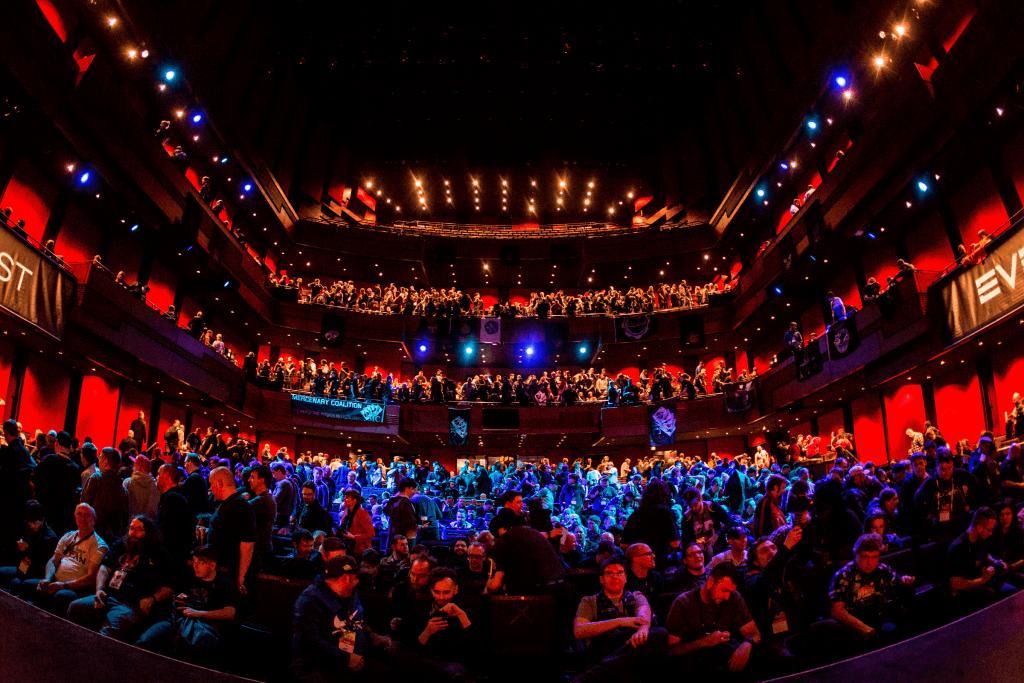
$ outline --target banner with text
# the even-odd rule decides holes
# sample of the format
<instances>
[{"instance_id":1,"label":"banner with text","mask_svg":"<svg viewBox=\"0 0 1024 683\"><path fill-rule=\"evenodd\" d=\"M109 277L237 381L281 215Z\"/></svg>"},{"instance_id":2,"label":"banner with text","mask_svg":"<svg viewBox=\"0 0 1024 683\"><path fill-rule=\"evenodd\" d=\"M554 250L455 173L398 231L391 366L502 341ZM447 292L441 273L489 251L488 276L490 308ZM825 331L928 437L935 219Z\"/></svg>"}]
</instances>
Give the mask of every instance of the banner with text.
<instances>
[{"instance_id":1,"label":"banner with text","mask_svg":"<svg viewBox=\"0 0 1024 683\"><path fill-rule=\"evenodd\" d=\"M673 399L649 406L649 427L650 445L655 446L664 446L674 444L677 424L676 419L676 400Z\"/></svg>"},{"instance_id":2,"label":"banner with text","mask_svg":"<svg viewBox=\"0 0 1024 683\"><path fill-rule=\"evenodd\" d=\"M1024 301L1024 231L1018 226L1015 232L996 246L988 248L986 257L982 262L972 266L944 284L942 294L945 305L948 325L954 339L961 337L1012 310Z\"/></svg>"},{"instance_id":3,"label":"banner with text","mask_svg":"<svg viewBox=\"0 0 1024 683\"><path fill-rule=\"evenodd\" d=\"M383 403L350 399L325 397L300 394L293 394L291 398L292 414L300 414L359 422L384 423L385 408Z\"/></svg>"},{"instance_id":4,"label":"banner with text","mask_svg":"<svg viewBox=\"0 0 1024 683\"><path fill-rule=\"evenodd\" d=\"M74 279L6 228L0 231L0 306L59 340L63 334L66 312L73 299Z\"/></svg>"},{"instance_id":5,"label":"banner with text","mask_svg":"<svg viewBox=\"0 0 1024 683\"><path fill-rule=\"evenodd\" d=\"M470 409L461 409L449 407L448 411L449 431L448 444L453 447L463 447L467 445L468 441L470 426Z\"/></svg>"}]
</instances>

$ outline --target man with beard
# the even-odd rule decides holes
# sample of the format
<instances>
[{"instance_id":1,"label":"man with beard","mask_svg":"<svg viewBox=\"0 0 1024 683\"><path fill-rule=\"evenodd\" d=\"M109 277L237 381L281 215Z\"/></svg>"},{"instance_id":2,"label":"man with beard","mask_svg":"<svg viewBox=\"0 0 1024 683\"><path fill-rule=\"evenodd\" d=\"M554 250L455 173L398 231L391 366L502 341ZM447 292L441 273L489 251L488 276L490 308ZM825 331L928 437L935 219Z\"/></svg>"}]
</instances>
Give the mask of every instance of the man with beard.
<instances>
[{"instance_id":1,"label":"man with beard","mask_svg":"<svg viewBox=\"0 0 1024 683\"><path fill-rule=\"evenodd\" d=\"M131 520L127 535L115 543L100 565L96 578L95 595L79 598L68 606L68 618L83 625L102 623L100 634L131 643L156 617L159 604L169 600L172 594L171 583L166 573L166 559L160 548L157 528L153 522L144 516L137 516Z\"/></svg>"},{"instance_id":2,"label":"man with beard","mask_svg":"<svg viewBox=\"0 0 1024 683\"><path fill-rule=\"evenodd\" d=\"M329 512L325 510L316 497L316 485L312 482L307 482L302 486L301 493L302 504L296 518L296 529L306 529L310 531L323 531L329 534L333 534L334 524Z\"/></svg>"}]
</instances>

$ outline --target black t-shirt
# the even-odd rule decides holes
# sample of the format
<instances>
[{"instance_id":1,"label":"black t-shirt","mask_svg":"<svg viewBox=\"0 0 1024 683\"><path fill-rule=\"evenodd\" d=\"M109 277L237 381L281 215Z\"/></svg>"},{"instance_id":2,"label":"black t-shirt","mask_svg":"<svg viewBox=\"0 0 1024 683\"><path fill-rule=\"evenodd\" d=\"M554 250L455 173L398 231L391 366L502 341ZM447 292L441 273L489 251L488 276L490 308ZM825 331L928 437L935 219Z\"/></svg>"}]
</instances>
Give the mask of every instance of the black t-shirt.
<instances>
[{"instance_id":1,"label":"black t-shirt","mask_svg":"<svg viewBox=\"0 0 1024 683\"><path fill-rule=\"evenodd\" d=\"M980 577L984 568L988 563L987 559L988 553L987 544L980 541L972 543L966 531L953 541L949 547L947 554L947 566L950 576L968 579L976 579Z\"/></svg>"},{"instance_id":2,"label":"black t-shirt","mask_svg":"<svg viewBox=\"0 0 1024 683\"><path fill-rule=\"evenodd\" d=\"M251 507L242 497L242 491L237 491L221 503L211 520L209 542L213 547L217 557L219 566L235 574L239 566L240 558L240 542L256 542L255 514Z\"/></svg>"},{"instance_id":3,"label":"black t-shirt","mask_svg":"<svg viewBox=\"0 0 1024 683\"><path fill-rule=\"evenodd\" d=\"M498 538L492 556L501 571L505 573L504 581L509 593L529 593L564 576L565 568L553 547L546 537L534 529L524 526L518 526L510 529Z\"/></svg>"},{"instance_id":4,"label":"black t-shirt","mask_svg":"<svg viewBox=\"0 0 1024 683\"><path fill-rule=\"evenodd\" d=\"M185 606L195 610L206 611L218 610L228 606L237 606L237 593L232 583L226 576L219 574L211 581L202 581L193 574L178 593L186 596L183 602Z\"/></svg>"},{"instance_id":5,"label":"black t-shirt","mask_svg":"<svg viewBox=\"0 0 1024 683\"><path fill-rule=\"evenodd\" d=\"M702 598L700 588L680 594L672 604L666 619L666 628L670 634L677 636L685 643L690 642L704 635L720 630L729 632L735 637L739 634L740 628L753 620L743 599L738 592L734 591L727 600L719 604L705 603Z\"/></svg>"},{"instance_id":6,"label":"black t-shirt","mask_svg":"<svg viewBox=\"0 0 1024 683\"><path fill-rule=\"evenodd\" d=\"M135 555L129 555L123 539L115 542L111 550L105 555L101 564L109 569L106 592L120 601L133 604L146 597L150 597L161 587L169 584L166 572L166 563L161 555L142 552Z\"/></svg>"}]
</instances>

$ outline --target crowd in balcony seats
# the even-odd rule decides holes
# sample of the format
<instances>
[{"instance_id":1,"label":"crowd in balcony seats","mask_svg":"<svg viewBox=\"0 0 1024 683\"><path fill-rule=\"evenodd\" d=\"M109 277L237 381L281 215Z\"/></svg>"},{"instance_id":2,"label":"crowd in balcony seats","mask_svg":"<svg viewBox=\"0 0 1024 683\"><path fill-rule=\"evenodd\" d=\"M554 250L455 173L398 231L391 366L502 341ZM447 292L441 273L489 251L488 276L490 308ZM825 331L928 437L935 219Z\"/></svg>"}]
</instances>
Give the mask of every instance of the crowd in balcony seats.
<instances>
[{"instance_id":1,"label":"crowd in balcony seats","mask_svg":"<svg viewBox=\"0 0 1024 683\"><path fill-rule=\"evenodd\" d=\"M714 295L729 293L733 285L728 282L720 287L716 284L692 285L686 282L619 289L614 287L577 293L534 291L527 302L507 301L486 305L480 293L465 292L456 288L420 288L395 284L359 286L352 281L336 281L328 285L317 278L307 284L300 278L291 279L286 273L268 277L268 286L273 293L294 297L298 302L331 306L362 312L439 317L467 316L508 317L534 317L542 319L561 316L572 317L587 315L620 315L695 308L707 306Z\"/></svg>"},{"instance_id":2,"label":"crowd in balcony seats","mask_svg":"<svg viewBox=\"0 0 1024 683\"><path fill-rule=\"evenodd\" d=\"M610 406L632 405L674 398L692 400L699 396L724 393L731 384L747 391L747 385L758 378L756 368L749 372L742 370L737 375L720 360L712 372L709 388L705 365L699 362L693 376L685 372L673 373L663 366L649 371L642 368L636 380L624 372L613 376L603 369L556 370L535 372L479 373L468 376L461 383L439 369L431 376L421 370L412 379L401 381L376 369L368 374L349 369L344 362L337 364L323 360L318 364L311 358L297 364L292 358L280 358L273 364L267 359L257 364L254 354L250 353L243 364L251 379L266 387L277 388L323 396L406 403L488 402L524 406L568 406L584 403L600 403Z\"/></svg>"},{"instance_id":3,"label":"crowd in balcony seats","mask_svg":"<svg viewBox=\"0 0 1024 683\"><path fill-rule=\"evenodd\" d=\"M952 443L931 423L908 434L908 458L882 466L863 459L847 433L777 445L733 458L651 454L633 462L589 459L465 461L452 471L438 462L275 450L267 444L260 453L234 430L191 431L176 422L153 444L142 414L116 448L62 431L25 432L15 420L4 421L0 465L0 579L7 591L113 638L200 663L229 666L232 648L246 647L238 629L280 628L258 620L264 605L295 601L288 632L271 634L291 641L290 674L300 680L342 677L358 670L470 681L487 672L487 662L524 635L495 615L504 596L527 596L518 605L544 636L553 667L580 680L649 680L668 665L706 673L779 674L877 647L985 605L1024 586L1024 453L1016 440L1001 451L987 431L972 446ZM831 464L815 477L807 465L818 452Z\"/></svg>"}]
</instances>

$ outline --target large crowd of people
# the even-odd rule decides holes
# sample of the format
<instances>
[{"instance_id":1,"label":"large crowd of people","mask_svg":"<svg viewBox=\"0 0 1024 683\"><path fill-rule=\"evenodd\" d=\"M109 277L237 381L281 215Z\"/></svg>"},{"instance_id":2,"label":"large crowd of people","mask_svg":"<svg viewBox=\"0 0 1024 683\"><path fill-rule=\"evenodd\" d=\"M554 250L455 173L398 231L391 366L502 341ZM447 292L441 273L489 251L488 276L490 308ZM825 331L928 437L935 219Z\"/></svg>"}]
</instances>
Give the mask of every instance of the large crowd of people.
<instances>
[{"instance_id":1,"label":"large crowd of people","mask_svg":"<svg viewBox=\"0 0 1024 683\"><path fill-rule=\"evenodd\" d=\"M471 375L459 382L440 369L430 376L422 370L409 380L397 380L393 375L374 370L367 374L349 369L344 362L337 364L323 360L318 364L312 358L297 362L290 358L280 358L272 365L268 358L257 364L254 354L249 354L243 366L262 385L323 396L407 403L490 402L520 406L574 405L582 403L600 403L609 406L633 405L675 398L692 400L699 396L723 393L730 384L744 387L757 378L756 369L740 371L737 375L720 360L712 371L699 362L692 375L684 371L674 373L663 366L650 371L642 368L636 381L626 373L611 375L605 370L586 369L496 373L483 372Z\"/></svg>"},{"instance_id":2,"label":"large crowd of people","mask_svg":"<svg viewBox=\"0 0 1024 683\"><path fill-rule=\"evenodd\" d=\"M316 278L306 284L301 277L294 279L283 273L268 277L268 285L271 291L281 296L293 297L300 303L326 305L355 311L385 314L436 317L472 316L481 317L534 317L542 319L561 316L572 317L588 315L620 315L695 308L707 306L714 295L732 291L732 283L692 285L684 280L677 283L618 289L614 287L570 293L560 290L553 292L532 292L527 300L519 301L500 301L487 305L479 292L471 293L455 288L421 288L393 284L361 286L352 281L337 281L327 284Z\"/></svg>"},{"instance_id":3,"label":"large crowd of people","mask_svg":"<svg viewBox=\"0 0 1024 683\"><path fill-rule=\"evenodd\" d=\"M550 596L561 615L551 647L562 673L583 680L646 680L669 664L697 673L745 672L749 676L784 672L865 650L988 603L1024 585L1024 533L1019 525L1024 494L1024 454L1016 441L1000 453L992 434L984 431L973 448L954 448L934 424L908 435L909 458L883 466L861 459L845 431L816 442L831 465L816 478L801 462L808 451L781 443L733 458L651 457L617 463L604 459L462 461L453 471L438 462L328 455L256 448L230 430L187 433L177 422L154 444L147 443L144 414L116 448L55 431L26 434L15 420L5 421L0 456L0 580L10 592L110 637L207 665L222 663L232 630L263 598L257 576L277 575L308 584L293 606L290 672L298 680L338 679L357 671L472 681L485 670L501 624L482 628L491 595ZM906 572L900 549L939 558L928 577Z\"/></svg>"}]
</instances>

